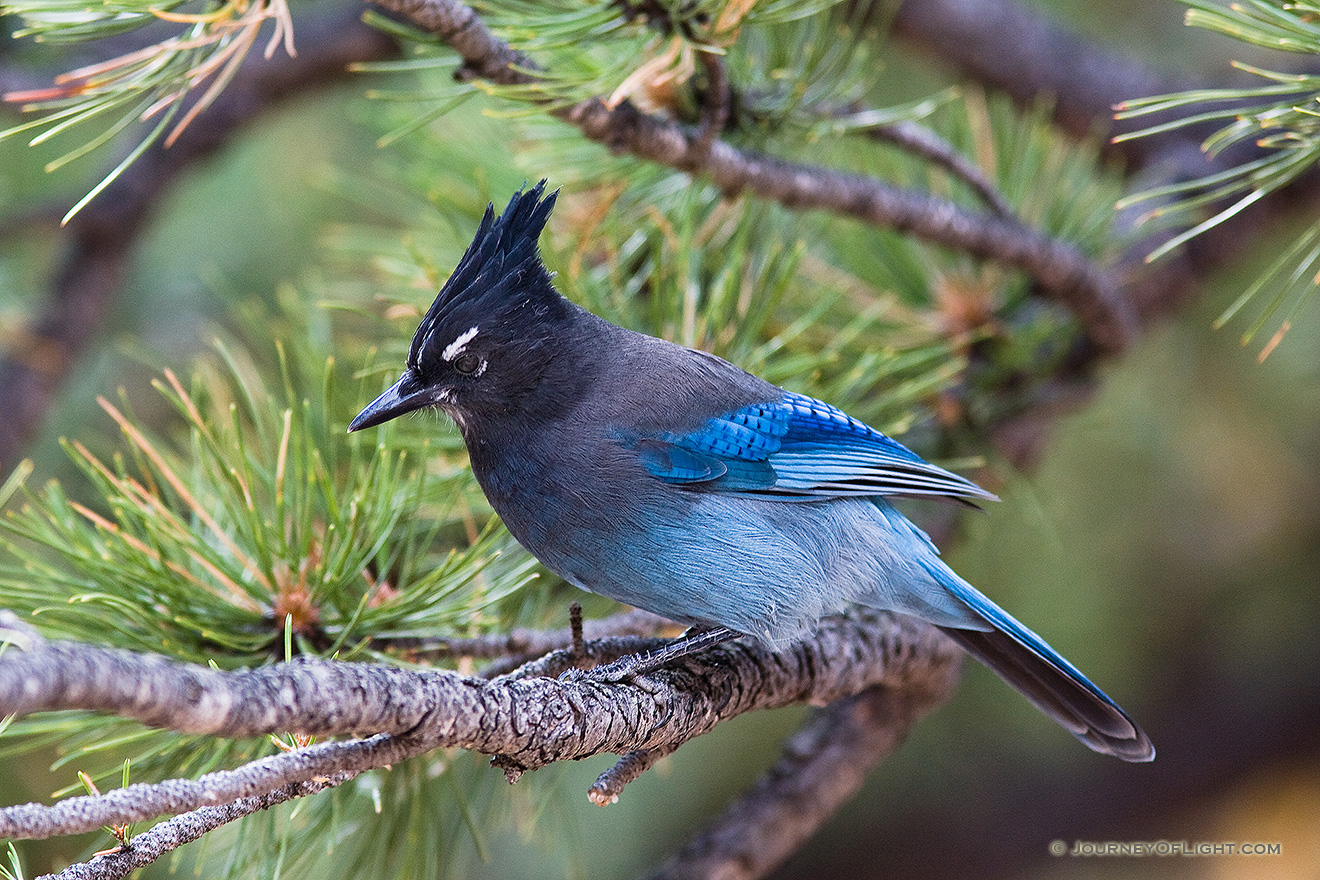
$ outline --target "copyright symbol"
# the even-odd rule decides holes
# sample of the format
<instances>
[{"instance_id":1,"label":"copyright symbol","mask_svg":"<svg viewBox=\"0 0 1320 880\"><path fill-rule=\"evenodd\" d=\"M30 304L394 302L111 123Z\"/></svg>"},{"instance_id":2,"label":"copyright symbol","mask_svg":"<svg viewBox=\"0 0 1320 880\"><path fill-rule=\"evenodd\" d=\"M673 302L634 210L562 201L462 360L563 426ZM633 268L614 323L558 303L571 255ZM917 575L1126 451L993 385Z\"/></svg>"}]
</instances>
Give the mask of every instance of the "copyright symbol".
<instances>
[{"instance_id":1,"label":"copyright symbol","mask_svg":"<svg viewBox=\"0 0 1320 880\"><path fill-rule=\"evenodd\" d=\"M1067 844L1062 840L1054 840L1049 845L1049 851L1051 855L1058 856L1062 856L1066 854L1067 850Z\"/></svg>"}]
</instances>

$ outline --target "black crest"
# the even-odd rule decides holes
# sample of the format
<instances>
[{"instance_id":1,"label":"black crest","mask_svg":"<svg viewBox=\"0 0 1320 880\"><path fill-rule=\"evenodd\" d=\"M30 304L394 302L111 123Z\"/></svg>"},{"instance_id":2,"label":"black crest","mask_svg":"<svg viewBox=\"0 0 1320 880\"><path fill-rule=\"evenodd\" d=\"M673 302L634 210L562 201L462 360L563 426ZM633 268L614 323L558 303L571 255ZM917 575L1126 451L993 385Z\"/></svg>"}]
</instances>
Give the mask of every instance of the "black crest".
<instances>
[{"instance_id":1,"label":"black crest","mask_svg":"<svg viewBox=\"0 0 1320 880\"><path fill-rule=\"evenodd\" d=\"M552 285L550 275L539 257L538 240L557 199L557 190L542 198L547 181L543 180L529 190L516 192L503 212L496 218L493 204L488 205L476 235L421 322L415 334L407 362L410 368L422 369L436 348L446 345L457 330L480 325L484 332L496 332L502 327L516 333L520 325L549 316L549 312L564 308L562 299Z\"/></svg>"}]
</instances>

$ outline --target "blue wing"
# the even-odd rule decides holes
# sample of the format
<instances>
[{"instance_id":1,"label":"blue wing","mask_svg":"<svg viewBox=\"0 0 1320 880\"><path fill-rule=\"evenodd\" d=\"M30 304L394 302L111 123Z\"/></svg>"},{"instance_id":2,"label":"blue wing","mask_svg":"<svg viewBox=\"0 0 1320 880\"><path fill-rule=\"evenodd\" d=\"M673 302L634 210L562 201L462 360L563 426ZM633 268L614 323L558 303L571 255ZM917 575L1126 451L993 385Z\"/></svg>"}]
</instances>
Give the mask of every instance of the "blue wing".
<instances>
[{"instance_id":1,"label":"blue wing","mask_svg":"<svg viewBox=\"0 0 1320 880\"><path fill-rule=\"evenodd\" d=\"M644 466L661 481L716 491L806 501L830 497L871 496L944 497L962 501L969 499L996 500L995 496L964 478L929 463L899 443L832 406L812 398L789 392L779 401L757 404L711 419L701 429L685 435L667 434L642 440L637 446Z\"/></svg>"}]
</instances>

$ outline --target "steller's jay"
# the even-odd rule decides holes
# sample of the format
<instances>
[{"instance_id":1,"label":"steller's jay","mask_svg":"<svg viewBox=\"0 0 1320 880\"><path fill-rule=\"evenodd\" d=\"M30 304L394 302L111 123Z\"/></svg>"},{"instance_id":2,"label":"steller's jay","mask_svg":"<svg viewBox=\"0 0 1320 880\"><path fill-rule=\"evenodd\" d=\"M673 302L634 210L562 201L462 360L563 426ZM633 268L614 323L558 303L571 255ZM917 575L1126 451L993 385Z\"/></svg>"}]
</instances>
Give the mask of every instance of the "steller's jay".
<instances>
[{"instance_id":1,"label":"steller's jay","mask_svg":"<svg viewBox=\"0 0 1320 880\"><path fill-rule=\"evenodd\" d=\"M1129 761L1149 761L1155 754L1149 738L1116 704L1050 646L944 565L927 535L896 510L886 498L926 496L963 501L995 497L962 477L928 463L902 445L826 403L781 389L717 357L615 326L560 296L539 256L538 239L557 198L542 183L515 195L499 218L489 206L473 241L416 330L402 378L351 421L350 432L432 406L453 417L463 435L477 481L511 533L547 567L577 586L694 626L697 633L644 667L742 633L780 645L852 603L916 616L937 626L1090 748Z\"/></svg>"}]
</instances>

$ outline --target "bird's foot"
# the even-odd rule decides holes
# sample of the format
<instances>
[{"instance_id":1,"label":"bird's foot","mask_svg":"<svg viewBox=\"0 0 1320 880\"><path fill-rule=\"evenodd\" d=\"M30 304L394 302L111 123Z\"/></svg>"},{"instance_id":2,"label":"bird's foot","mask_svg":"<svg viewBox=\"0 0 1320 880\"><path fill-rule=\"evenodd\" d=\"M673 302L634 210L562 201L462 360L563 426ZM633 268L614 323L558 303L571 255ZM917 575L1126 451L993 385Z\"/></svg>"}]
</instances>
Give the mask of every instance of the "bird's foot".
<instances>
[{"instance_id":1,"label":"bird's foot","mask_svg":"<svg viewBox=\"0 0 1320 880\"><path fill-rule=\"evenodd\" d=\"M657 649L623 656L609 663L579 674L584 678L603 683L617 683L628 682L657 670L677 660L739 636L737 632L725 627L698 628L694 627L682 636Z\"/></svg>"}]
</instances>

